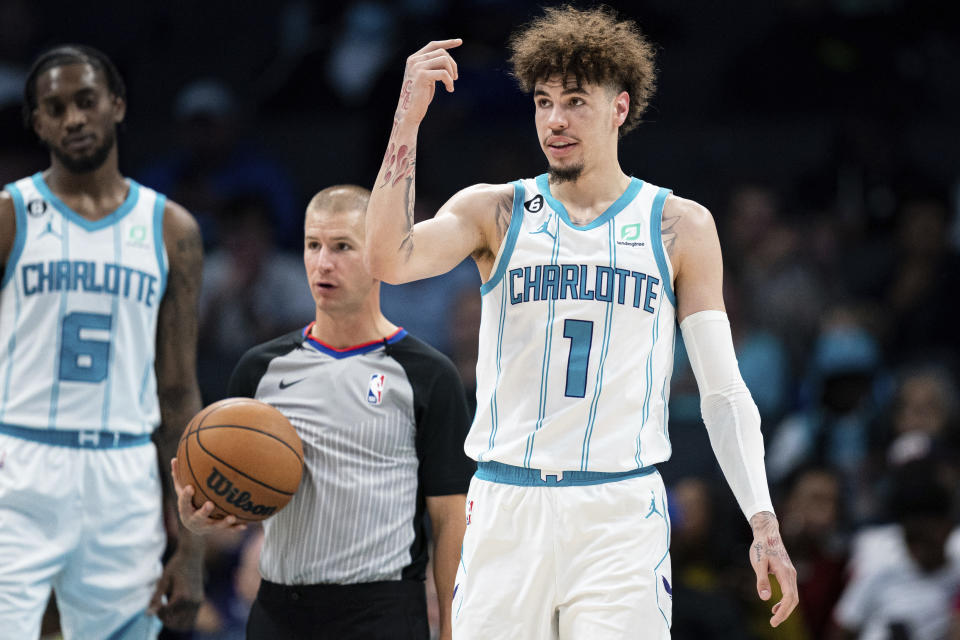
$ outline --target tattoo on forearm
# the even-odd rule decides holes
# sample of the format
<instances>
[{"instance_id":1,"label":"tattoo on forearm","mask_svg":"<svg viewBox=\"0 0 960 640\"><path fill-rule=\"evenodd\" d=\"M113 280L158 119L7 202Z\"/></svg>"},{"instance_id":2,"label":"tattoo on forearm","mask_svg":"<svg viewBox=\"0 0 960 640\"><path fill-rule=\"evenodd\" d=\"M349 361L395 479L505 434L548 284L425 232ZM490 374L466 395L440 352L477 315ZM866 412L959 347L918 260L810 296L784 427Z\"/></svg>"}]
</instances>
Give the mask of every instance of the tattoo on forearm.
<instances>
[{"instance_id":1,"label":"tattoo on forearm","mask_svg":"<svg viewBox=\"0 0 960 640\"><path fill-rule=\"evenodd\" d=\"M414 175L409 175L406 179L406 189L404 193L405 203L404 203L406 231L405 235L401 243L400 248L404 255L405 260L409 260L413 250L413 230L415 218L414 212L415 208L415 190Z\"/></svg>"},{"instance_id":2,"label":"tattoo on forearm","mask_svg":"<svg viewBox=\"0 0 960 640\"><path fill-rule=\"evenodd\" d=\"M380 187L391 187L395 186L405 179L414 175L416 162L416 146L399 145L399 147L391 140L384 158L383 167L383 180Z\"/></svg>"}]
</instances>

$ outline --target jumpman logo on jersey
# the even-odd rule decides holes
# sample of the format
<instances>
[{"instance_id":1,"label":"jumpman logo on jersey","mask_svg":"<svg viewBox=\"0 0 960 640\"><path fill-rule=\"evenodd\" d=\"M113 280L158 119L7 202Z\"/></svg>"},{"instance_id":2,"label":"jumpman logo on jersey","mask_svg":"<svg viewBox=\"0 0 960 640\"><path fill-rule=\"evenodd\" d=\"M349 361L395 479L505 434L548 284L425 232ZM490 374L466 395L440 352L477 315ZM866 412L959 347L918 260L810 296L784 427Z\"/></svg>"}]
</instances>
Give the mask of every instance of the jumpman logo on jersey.
<instances>
[{"instance_id":1,"label":"jumpman logo on jersey","mask_svg":"<svg viewBox=\"0 0 960 640\"><path fill-rule=\"evenodd\" d=\"M543 223L540 228L534 231L530 232L530 235L544 233L556 241L556 236L549 229L550 223L552 220L552 216L548 215L547 219Z\"/></svg>"},{"instance_id":2,"label":"jumpman logo on jersey","mask_svg":"<svg viewBox=\"0 0 960 640\"><path fill-rule=\"evenodd\" d=\"M52 235L58 238L58 239L62 239L60 233L53 229L52 220L48 220L45 228L36 236L38 239L48 234Z\"/></svg>"},{"instance_id":3,"label":"jumpman logo on jersey","mask_svg":"<svg viewBox=\"0 0 960 640\"><path fill-rule=\"evenodd\" d=\"M663 514L657 509L655 494L651 489L651 500L649 510L645 517L647 519L655 514L659 515L663 518Z\"/></svg>"}]
</instances>

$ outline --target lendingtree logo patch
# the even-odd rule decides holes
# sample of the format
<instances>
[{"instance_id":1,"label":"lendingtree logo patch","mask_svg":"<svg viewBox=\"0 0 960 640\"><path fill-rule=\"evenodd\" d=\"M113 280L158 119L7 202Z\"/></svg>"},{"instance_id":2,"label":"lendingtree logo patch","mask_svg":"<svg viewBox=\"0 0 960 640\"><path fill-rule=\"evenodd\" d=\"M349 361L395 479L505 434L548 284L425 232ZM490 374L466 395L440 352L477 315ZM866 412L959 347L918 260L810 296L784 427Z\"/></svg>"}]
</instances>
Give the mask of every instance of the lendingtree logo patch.
<instances>
[{"instance_id":1,"label":"lendingtree logo patch","mask_svg":"<svg viewBox=\"0 0 960 640\"><path fill-rule=\"evenodd\" d=\"M644 242L640 240L643 225L640 223L635 223L620 227L619 239L617 242L618 245L634 246L645 246Z\"/></svg>"}]
</instances>

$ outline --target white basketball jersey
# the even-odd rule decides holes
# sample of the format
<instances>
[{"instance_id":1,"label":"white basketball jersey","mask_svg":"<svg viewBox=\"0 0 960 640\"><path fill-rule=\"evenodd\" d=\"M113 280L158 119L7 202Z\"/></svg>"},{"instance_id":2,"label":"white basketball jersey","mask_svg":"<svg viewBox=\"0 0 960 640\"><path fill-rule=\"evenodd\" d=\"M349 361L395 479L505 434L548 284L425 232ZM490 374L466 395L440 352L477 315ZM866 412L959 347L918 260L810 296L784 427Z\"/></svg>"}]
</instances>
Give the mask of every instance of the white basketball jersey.
<instances>
[{"instance_id":1,"label":"white basketball jersey","mask_svg":"<svg viewBox=\"0 0 960 640\"><path fill-rule=\"evenodd\" d=\"M166 284L167 257L161 232L165 197L129 179L129 196L117 210L98 221L89 221L67 207L50 189L39 173L6 186L14 201L16 214L16 238L0 284L0 424L41 429L113 431L136 434L150 433L160 422L154 366L158 311Z\"/></svg>"},{"instance_id":2,"label":"white basketball jersey","mask_svg":"<svg viewBox=\"0 0 960 640\"><path fill-rule=\"evenodd\" d=\"M619 472L645 467L669 459L671 449L666 426L675 333L675 301L670 264L666 257L660 231L662 209L669 191L633 178L624 194L596 219L583 227L572 223L563 205L551 196L546 174L537 178L515 182L512 218L489 280L481 287L482 310L477 371L477 414L465 444L466 453L477 460L545 470Z\"/></svg>"}]
</instances>

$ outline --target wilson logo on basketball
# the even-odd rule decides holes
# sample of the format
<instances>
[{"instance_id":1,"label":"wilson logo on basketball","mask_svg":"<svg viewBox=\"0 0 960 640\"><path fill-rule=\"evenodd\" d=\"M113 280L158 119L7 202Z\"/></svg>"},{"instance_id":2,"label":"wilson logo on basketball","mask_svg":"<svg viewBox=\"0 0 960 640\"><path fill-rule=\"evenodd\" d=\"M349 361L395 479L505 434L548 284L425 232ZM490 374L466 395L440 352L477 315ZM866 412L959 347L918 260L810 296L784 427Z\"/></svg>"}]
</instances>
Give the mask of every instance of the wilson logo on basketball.
<instances>
[{"instance_id":1,"label":"wilson logo on basketball","mask_svg":"<svg viewBox=\"0 0 960 640\"><path fill-rule=\"evenodd\" d=\"M233 505L244 511L249 512L255 515L270 515L277 510L275 506L258 505L252 501L250 493L246 491L241 491L234 487L233 483L214 467L213 467L206 481L206 486L219 496L224 497L228 503Z\"/></svg>"}]
</instances>

